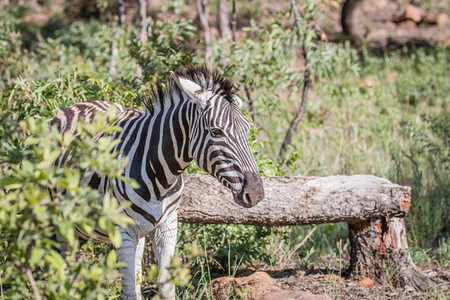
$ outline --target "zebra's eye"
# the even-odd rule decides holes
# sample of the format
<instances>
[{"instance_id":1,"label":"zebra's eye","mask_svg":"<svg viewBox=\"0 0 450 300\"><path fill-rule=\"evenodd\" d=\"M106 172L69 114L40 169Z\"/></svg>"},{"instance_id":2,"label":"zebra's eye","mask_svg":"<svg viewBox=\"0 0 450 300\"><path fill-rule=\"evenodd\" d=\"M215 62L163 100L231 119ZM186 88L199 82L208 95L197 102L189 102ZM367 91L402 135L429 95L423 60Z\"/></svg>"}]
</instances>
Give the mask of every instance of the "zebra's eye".
<instances>
[{"instance_id":1,"label":"zebra's eye","mask_svg":"<svg viewBox=\"0 0 450 300\"><path fill-rule=\"evenodd\" d=\"M218 128L212 128L210 131L210 132L212 136L212 137L216 138L220 138L224 136L224 133L222 129Z\"/></svg>"}]
</instances>

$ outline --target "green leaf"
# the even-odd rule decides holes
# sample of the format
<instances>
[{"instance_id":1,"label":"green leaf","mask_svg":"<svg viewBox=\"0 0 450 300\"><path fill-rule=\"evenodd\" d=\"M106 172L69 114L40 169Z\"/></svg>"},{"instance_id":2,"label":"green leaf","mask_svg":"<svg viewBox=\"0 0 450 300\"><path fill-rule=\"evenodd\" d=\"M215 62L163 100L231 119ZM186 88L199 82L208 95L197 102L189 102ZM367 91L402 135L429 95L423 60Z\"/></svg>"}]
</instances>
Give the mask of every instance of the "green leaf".
<instances>
[{"instance_id":1,"label":"green leaf","mask_svg":"<svg viewBox=\"0 0 450 300\"><path fill-rule=\"evenodd\" d=\"M115 250L114 249L110 251L107 257L106 262L108 266L114 266L115 262L116 264L117 259L117 255Z\"/></svg>"},{"instance_id":2,"label":"green leaf","mask_svg":"<svg viewBox=\"0 0 450 300\"><path fill-rule=\"evenodd\" d=\"M108 234L112 244L113 244L113 246L117 248L120 247L122 240L120 232L117 228L113 223L109 223L108 226Z\"/></svg>"},{"instance_id":3,"label":"green leaf","mask_svg":"<svg viewBox=\"0 0 450 300\"><path fill-rule=\"evenodd\" d=\"M73 245L75 242L75 235L74 226L73 222L72 222L68 220L63 220L65 221L60 222L58 226L59 227L59 231L62 237L66 239L67 240L69 244Z\"/></svg>"},{"instance_id":4,"label":"green leaf","mask_svg":"<svg viewBox=\"0 0 450 300\"><path fill-rule=\"evenodd\" d=\"M15 178L11 177L7 177L0 180L0 186L6 189L18 189L22 187L24 185Z\"/></svg>"}]
</instances>

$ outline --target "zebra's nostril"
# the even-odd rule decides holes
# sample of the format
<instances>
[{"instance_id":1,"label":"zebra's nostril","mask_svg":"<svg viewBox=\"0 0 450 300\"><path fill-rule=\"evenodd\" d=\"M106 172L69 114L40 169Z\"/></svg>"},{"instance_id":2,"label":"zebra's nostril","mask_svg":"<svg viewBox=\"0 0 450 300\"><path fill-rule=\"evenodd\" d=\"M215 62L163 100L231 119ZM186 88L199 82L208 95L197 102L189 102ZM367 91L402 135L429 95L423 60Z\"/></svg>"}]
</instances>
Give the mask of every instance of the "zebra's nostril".
<instances>
[{"instance_id":1,"label":"zebra's nostril","mask_svg":"<svg viewBox=\"0 0 450 300\"><path fill-rule=\"evenodd\" d=\"M249 204L253 203L251 201L251 199L249 193L246 193L244 197L245 198L245 202Z\"/></svg>"}]
</instances>

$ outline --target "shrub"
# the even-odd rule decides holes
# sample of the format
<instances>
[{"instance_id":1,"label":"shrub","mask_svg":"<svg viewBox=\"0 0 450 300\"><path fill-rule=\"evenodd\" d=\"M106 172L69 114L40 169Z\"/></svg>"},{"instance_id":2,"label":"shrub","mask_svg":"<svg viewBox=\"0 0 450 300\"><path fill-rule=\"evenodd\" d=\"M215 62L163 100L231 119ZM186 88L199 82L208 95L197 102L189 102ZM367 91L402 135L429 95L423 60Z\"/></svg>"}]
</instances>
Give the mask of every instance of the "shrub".
<instances>
[{"instance_id":1,"label":"shrub","mask_svg":"<svg viewBox=\"0 0 450 300\"><path fill-rule=\"evenodd\" d=\"M99 198L98 192L82 184L84 174L86 169L107 175L111 178L121 178L125 161L116 158L116 154L111 152L115 144L107 136L95 141L91 138L100 132L104 132L104 119L89 125L79 125L80 137L75 137L69 134L60 135L54 130L49 130L47 123L30 118L25 122L20 122L19 126L25 137L23 154L21 162L2 164L0 187L0 260L2 267L0 274L2 280L4 295L13 299L29 298L70 299L94 299L103 298L110 293L109 286L117 276L118 265L114 249L106 255L101 255L99 261L93 261L79 251L80 245L75 236L75 225L88 233L99 227L107 231L114 246L120 246L121 238L117 226L124 227L133 221L121 213L123 206L119 206L118 201L107 194L103 198ZM61 153L61 146L71 149L72 160L64 167L52 166ZM57 233L67 242L68 250L65 254L59 252L59 245L54 241ZM49 190L53 191L53 198L49 195ZM116 130L112 127L106 130Z\"/></svg>"}]
</instances>

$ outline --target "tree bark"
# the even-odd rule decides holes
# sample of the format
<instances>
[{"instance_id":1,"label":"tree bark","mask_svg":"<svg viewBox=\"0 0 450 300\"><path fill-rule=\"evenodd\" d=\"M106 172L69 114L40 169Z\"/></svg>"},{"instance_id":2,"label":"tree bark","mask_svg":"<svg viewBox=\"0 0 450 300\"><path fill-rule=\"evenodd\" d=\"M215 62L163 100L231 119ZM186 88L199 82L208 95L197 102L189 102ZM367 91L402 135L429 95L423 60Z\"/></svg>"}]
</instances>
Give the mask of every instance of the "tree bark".
<instances>
[{"instance_id":1,"label":"tree bark","mask_svg":"<svg viewBox=\"0 0 450 300\"><path fill-rule=\"evenodd\" d=\"M221 35L221 37L225 40L229 40L233 37L232 36L230 25L229 11L228 6L228 0L220 0L219 2L218 15L219 24L219 28Z\"/></svg>"},{"instance_id":2,"label":"tree bark","mask_svg":"<svg viewBox=\"0 0 450 300\"><path fill-rule=\"evenodd\" d=\"M351 223L349 225L349 235L351 247L350 265L346 273L350 277L357 279L361 279L365 277L372 278L382 284L388 283L397 286L409 286L417 290L425 290L430 287L431 280L416 267L411 258L407 242L405 226L403 220L398 218L393 218L379 217L363 221Z\"/></svg>"},{"instance_id":3,"label":"tree bark","mask_svg":"<svg viewBox=\"0 0 450 300\"><path fill-rule=\"evenodd\" d=\"M269 177L263 178L265 193L265 199L253 208L245 209L237 205L233 200L231 192L210 175L185 175L185 188L179 213L179 221L186 223L219 224L238 224L276 226L285 225L299 225L340 222L355 222L383 216L396 217L404 217L409 210L411 195L410 188L397 185L385 179L367 175L319 177Z\"/></svg>"}]
</instances>

